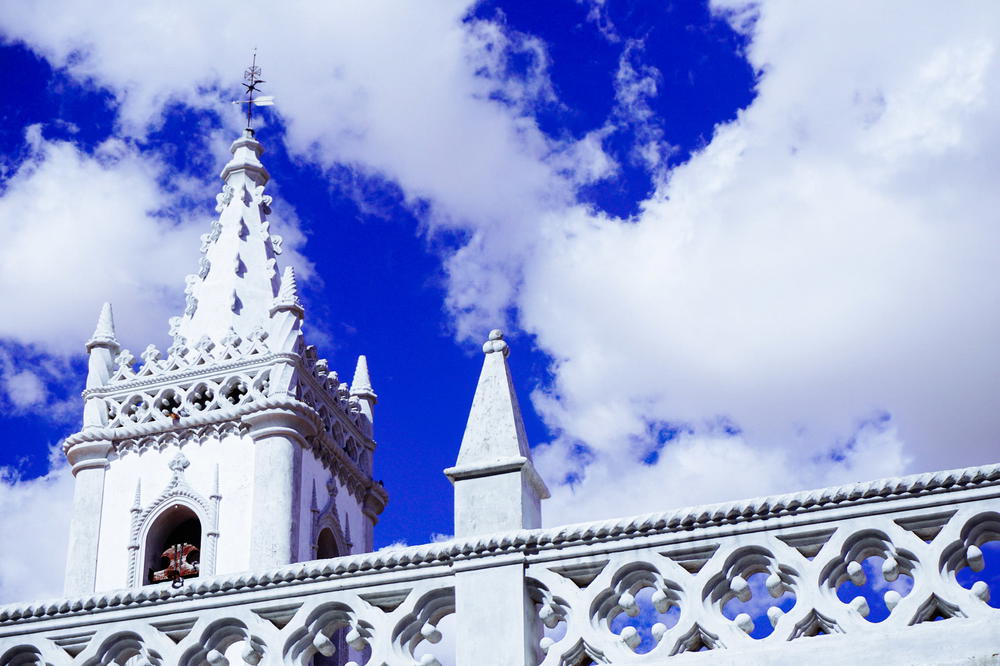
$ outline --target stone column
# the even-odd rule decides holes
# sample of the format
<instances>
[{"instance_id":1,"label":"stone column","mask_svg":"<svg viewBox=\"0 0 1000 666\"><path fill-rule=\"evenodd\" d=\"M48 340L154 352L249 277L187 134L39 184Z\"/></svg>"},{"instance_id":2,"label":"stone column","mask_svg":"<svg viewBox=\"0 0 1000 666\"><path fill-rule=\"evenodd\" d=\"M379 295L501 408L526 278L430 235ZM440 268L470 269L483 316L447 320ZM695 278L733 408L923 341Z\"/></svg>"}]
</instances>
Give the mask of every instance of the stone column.
<instances>
[{"instance_id":1,"label":"stone column","mask_svg":"<svg viewBox=\"0 0 1000 666\"><path fill-rule=\"evenodd\" d=\"M527 594L524 573L524 557L522 552L492 557L456 565L456 664L474 664L478 666L535 666L541 659L539 643L542 634L540 624L533 612L534 606Z\"/></svg>"},{"instance_id":2,"label":"stone column","mask_svg":"<svg viewBox=\"0 0 1000 666\"><path fill-rule=\"evenodd\" d=\"M374 540L373 535L374 527L378 522L379 516L385 508L388 497L383 487L377 482L373 482L365 496L362 509L365 519L362 526L363 531L361 548L355 547L354 552L372 552L374 548Z\"/></svg>"},{"instance_id":3,"label":"stone column","mask_svg":"<svg viewBox=\"0 0 1000 666\"><path fill-rule=\"evenodd\" d=\"M73 597L89 595L95 591L105 479L108 462L107 456L113 447L109 440L76 444L67 453L75 479L74 493L64 586L64 596Z\"/></svg>"},{"instance_id":4,"label":"stone column","mask_svg":"<svg viewBox=\"0 0 1000 666\"><path fill-rule=\"evenodd\" d=\"M306 438L312 434L313 425L294 410L281 408L265 410L244 416L242 420L250 426L250 434L255 444L254 487L252 505L252 522L250 540L250 567L254 570L265 570L293 562L297 559L296 527L298 520L296 499L298 495L301 448L306 445Z\"/></svg>"}]
</instances>

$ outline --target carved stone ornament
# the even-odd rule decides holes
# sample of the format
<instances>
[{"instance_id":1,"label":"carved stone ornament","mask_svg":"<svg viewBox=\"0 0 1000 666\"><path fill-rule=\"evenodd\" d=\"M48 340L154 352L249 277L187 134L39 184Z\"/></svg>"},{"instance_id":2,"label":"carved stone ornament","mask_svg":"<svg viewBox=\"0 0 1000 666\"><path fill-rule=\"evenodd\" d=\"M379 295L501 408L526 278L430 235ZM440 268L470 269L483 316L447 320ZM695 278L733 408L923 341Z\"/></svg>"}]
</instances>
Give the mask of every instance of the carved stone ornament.
<instances>
[{"instance_id":1,"label":"carved stone ornament","mask_svg":"<svg viewBox=\"0 0 1000 666\"><path fill-rule=\"evenodd\" d=\"M318 553L318 545L319 537L324 529L329 529L333 536L339 555L349 554L353 545L340 523L336 501L337 485L332 478L326 484L328 499L322 509L317 507L316 488L314 480L312 491L312 504L311 511L313 515L311 534L311 545L314 558Z\"/></svg>"},{"instance_id":2,"label":"carved stone ornament","mask_svg":"<svg viewBox=\"0 0 1000 666\"><path fill-rule=\"evenodd\" d=\"M167 465L172 472L172 476L166 487L154 501L144 508L139 509L138 504L139 496L137 491L137 505L132 512L131 529L129 545L129 567L128 578L130 587L140 587L143 583L142 578L141 563L143 558L142 543L151 525L159 516L165 507L177 504L182 504L194 512L198 518L207 537L202 549L201 572L206 575L214 575L218 535L218 502L207 499L190 486L184 474L190 463L180 450Z\"/></svg>"},{"instance_id":3,"label":"carved stone ornament","mask_svg":"<svg viewBox=\"0 0 1000 666\"><path fill-rule=\"evenodd\" d=\"M223 188L222 192L216 195L217 204L215 208L216 212L221 213L232 200L234 196L234 188L227 183Z\"/></svg>"}]
</instances>

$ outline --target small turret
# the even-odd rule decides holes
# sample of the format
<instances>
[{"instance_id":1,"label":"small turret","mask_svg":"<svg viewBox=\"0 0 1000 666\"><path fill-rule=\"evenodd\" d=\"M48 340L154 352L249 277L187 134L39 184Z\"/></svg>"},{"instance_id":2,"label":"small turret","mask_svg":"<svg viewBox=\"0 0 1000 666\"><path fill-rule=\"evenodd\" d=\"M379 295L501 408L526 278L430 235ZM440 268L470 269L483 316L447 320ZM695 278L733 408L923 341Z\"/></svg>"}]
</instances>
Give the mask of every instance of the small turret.
<instances>
[{"instance_id":1,"label":"small turret","mask_svg":"<svg viewBox=\"0 0 1000 666\"><path fill-rule=\"evenodd\" d=\"M361 354L358 359L353 379L350 388L350 396L357 399L359 407L367 422L367 436L373 437L373 409L377 401L377 394L373 391L366 356Z\"/></svg>"},{"instance_id":2,"label":"small turret","mask_svg":"<svg viewBox=\"0 0 1000 666\"><path fill-rule=\"evenodd\" d=\"M112 308L111 303L104 303L101 309L95 331L86 344L86 349L89 355L89 370L86 388L105 385L110 378L114 365L114 360L120 349L115 333Z\"/></svg>"},{"instance_id":3,"label":"small turret","mask_svg":"<svg viewBox=\"0 0 1000 666\"><path fill-rule=\"evenodd\" d=\"M508 530L537 528L541 526L540 501L550 496L547 487L534 468L524 426L507 360L509 349L500 330L493 330L483 348L485 359L456 464L444 472L455 485L455 537L461 537Z\"/></svg>"},{"instance_id":4,"label":"small turret","mask_svg":"<svg viewBox=\"0 0 1000 666\"><path fill-rule=\"evenodd\" d=\"M281 277L278 294L273 300L269 310L270 320L270 342L272 349L284 351L295 351L298 340L301 334L301 326L304 315L304 309L299 298L296 278L294 270L291 266L286 266Z\"/></svg>"},{"instance_id":5,"label":"small turret","mask_svg":"<svg viewBox=\"0 0 1000 666\"><path fill-rule=\"evenodd\" d=\"M97 388L108 383L114 371L116 358L121 348L116 338L111 303L103 303L95 330L85 346L89 356L86 389ZM100 427L106 424L106 407L104 399L93 397L86 400L84 411L84 427Z\"/></svg>"}]
</instances>

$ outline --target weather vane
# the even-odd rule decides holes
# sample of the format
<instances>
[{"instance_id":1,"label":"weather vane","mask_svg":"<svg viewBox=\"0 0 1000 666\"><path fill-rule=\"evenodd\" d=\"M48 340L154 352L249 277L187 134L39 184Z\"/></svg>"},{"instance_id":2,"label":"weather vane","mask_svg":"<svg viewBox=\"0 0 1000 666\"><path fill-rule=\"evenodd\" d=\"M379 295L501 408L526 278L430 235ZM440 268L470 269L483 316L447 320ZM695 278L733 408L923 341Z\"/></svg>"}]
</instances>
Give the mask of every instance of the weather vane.
<instances>
[{"instance_id":1,"label":"weather vane","mask_svg":"<svg viewBox=\"0 0 1000 666\"><path fill-rule=\"evenodd\" d=\"M256 65L256 47L252 54L252 61L250 66L244 73L244 78L246 82L242 84L246 89L246 93L247 99L234 101L234 104L247 104L247 130L253 133L253 128L252 123L254 106L272 106L274 103L274 97L260 95L255 98L253 94L261 92L257 85L266 82L259 78L261 75L261 68Z\"/></svg>"}]
</instances>

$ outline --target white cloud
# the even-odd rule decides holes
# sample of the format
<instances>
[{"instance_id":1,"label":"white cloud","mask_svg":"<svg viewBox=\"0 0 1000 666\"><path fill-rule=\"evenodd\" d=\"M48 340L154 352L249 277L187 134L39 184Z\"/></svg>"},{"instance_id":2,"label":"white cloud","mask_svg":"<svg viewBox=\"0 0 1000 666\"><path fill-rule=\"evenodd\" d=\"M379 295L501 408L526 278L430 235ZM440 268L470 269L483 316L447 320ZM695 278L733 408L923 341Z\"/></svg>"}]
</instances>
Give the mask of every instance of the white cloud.
<instances>
[{"instance_id":1,"label":"white cloud","mask_svg":"<svg viewBox=\"0 0 1000 666\"><path fill-rule=\"evenodd\" d=\"M31 130L32 156L8 181L0 203L0 218L5 239L0 255L0 294L13 316L0 321L0 336L59 355L79 352L92 331L101 301L114 300L120 319L129 322L122 330L148 337L162 337L168 311L180 309L176 292L198 242L197 226L155 216L156 212L171 209L170 195L156 186L157 165L118 142L110 142L89 157L69 143L44 141L37 127Z\"/></svg>"},{"instance_id":2,"label":"white cloud","mask_svg":"<svg viewBox=\"0 0 1000 666\"><path fill-rule=\"evenodd\" d=\"M1000 388L995 340L1000 328L995 260L999 190L991 184L998 166L996 12L911 12L906 6L883 3L874 15L842 7L764 3L748 54L762 75L756 100L684 166L676 169L632 224L579 224L561 242L548 242L527 267L519 299L522 322L557 359L554 385L536 397L549 422L561 428L561 441L541 455L553 477L574 470L551 461L576 441L592 446L594 459L571 497L563 488L551 515L601 513L603 490L621 493L614 510L733 497L895 473L991 461L1000 418L990 399ZM686 424L694 433L668 444L655 465L635 465L655 444L658 423ZM890 414L889 431L863 445L866 427L882 413ZM719 417L739 425L739 437L713 435Z\"/></svg>"},{"instance_id":3,"label":"white cloud","mask_svg":"<svg viewBox=\"0 0 1000 666\"><path fill-rule=\"evenodd\" d=\"M23 408L38 404L46 397L47 393L44 383L37 374L29 370L21 370L4 377L4 387L11 402L18 408Z\"/></svg>"},{"instance_id":4,"label":"white cloud","mask_svg":"<svg viewBox=\"0 0 1000 666\"><path fill-rule=\"evenodd\" d=\"M25 481L11 468L0 469L0 527L5 536L3 564L0 568L0 603L53 598L61 595L69 528L69 508L72 502L73 478L59 448L53 448L50 457L51 469L46 475Z\"/></svg>"},{"instance_id":5,"label":"white cloud","mask_svg":"<svg viewBox=\"0 0 1000 666\"><path fill-rule=\"evenodd\" d=\"M165 189L157 181L167 173L162 163L120 140L110 139L89 156L69 142L44 140L39 126L29 128L30 157L7 179L0 201L0 225L5 241L0 251L0 296L11 315L0 320L0 336L58 358L80 353L93 330L101 302L113 301L120 339L138 346L166 340L168 318L182 311L184 275L195 270L200 235L206 230L212 191L181 177L172 178L172 189ZM273 223L275 229L285 234L291 261L308 269L295 250L304 241L293 212L285 208ZM30 378L23 376L18 380L24 389Z\"/></svg>"},{"instance_id":6,"label":"white cloud","mask_svg":"<svg viewBox=\"0 0 1000 666\"><path fill-rule=\"evenodd\" d=\"M52 0L5 13L1 28L75 74L111 88L122 103L122 131L140 135L169 99L220 110L229 108L217 87L243 68L248 34L258 44L271 92L279 97L290 149L327 167L339 161L398 181L409 200L429 203L428 227L465 231L469 243L445 259L450 278L448 300L459 335L478 335L513 305L519 322L555 360L551 385L536 394L537 405L559 436L538 455L550 480L575 473L577 493L557 487L548 516L596 517L607 510L641 510L921 469L985 462L995 450L999 310L1000 287L994 272L1000 190L993 182L997 173L998 13L994 8L910 4L724 3L734 25L752 32L746 55L761 73L756 100L685 165L672 171L633 221L608 220L575 202L576 186L615 171L597 132L578 142L546 139L528 113L532 102L551 96L541 44L488 23L463 23L465 3L343 3L319 12L305 5L252 3L235 15L208 3L174 3L169 11L109 1L98 18ZM648 121L643 97L655 93L655 75L634 47L618 77L619 123ZM503 62L509 48L536 53L536 66L522 79L511 78ZM643 465L668 425L684 433L665 444L652 464ZM121 268L123 292L142 293L124 280L143 271L127 262ZM153 190L130 213L163 203ZM590 448L585 457L573 454L578 443ZM68 311L66 322L91 321Z\"/></svg>"},{"instance_id":7,"label":"white cloud","mask_svg":"<svg viewBox=\"0 0 1000 666\"><path fill-rule=\"evenodd\" d=\"M458 320L460 334L470 333L473 321L496 318L513 296L522 257L530 251L539 209L560 209L573 201L575 183L609 172L610 162L594 141L558 142L544 137L527 111L535 101L551 98L545 51L538 40L485 20L464 22L470 3L453 1L432 3L343 2L318 9L312 4L251 2L238 13L198 1L146 6L140 11L124 0L107 2L98 16L57 0L22 7L0 17L0 33L22 41L77 77L111 89L120 103L122 133L142 136L149 124L158 122L167 100L218 110L235 130L240 119L230 103L252 44L258 46L268 91L277 97L290 150L325 167L340 163L399 182L409 201L430 204L429 227L471 230L474 243L484 244L496 270L481 274L477 284L461 283L456 275L451 303L456 310L473 314ZM513 50L531 58L526 72L514 72L508 63Z\"/></svg>"}]
</instances>

